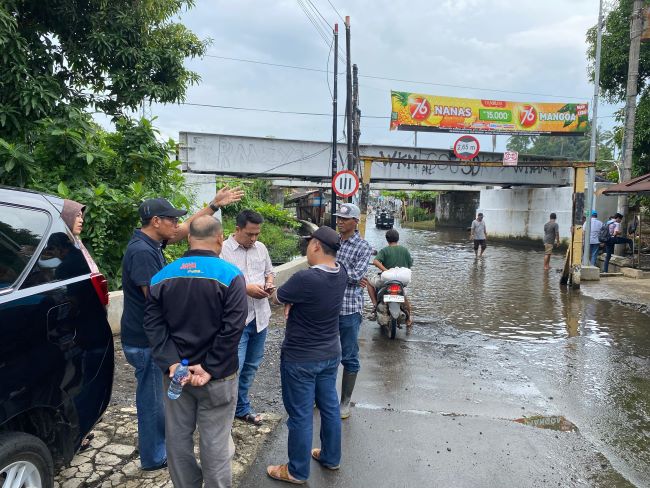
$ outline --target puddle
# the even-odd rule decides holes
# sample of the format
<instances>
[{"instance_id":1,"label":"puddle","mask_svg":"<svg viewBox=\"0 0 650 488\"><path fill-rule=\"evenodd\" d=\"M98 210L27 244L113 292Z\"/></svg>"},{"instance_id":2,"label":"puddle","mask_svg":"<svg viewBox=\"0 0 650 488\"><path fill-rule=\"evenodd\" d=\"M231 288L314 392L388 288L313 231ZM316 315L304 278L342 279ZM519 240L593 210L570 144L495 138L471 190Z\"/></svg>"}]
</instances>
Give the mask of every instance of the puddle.
<instances>
[{"instance_id":1,"label":"puddle","mask_svg":"<svg viewBox=\"0 0 650 488\"><path fill-rule=\"evenodd\" d=\"M521 424L533 427L565 432L574 432L578 430L577 426L568 420L563 416L535 416L531 417L527 417L516 419L514 421Z\"/></svg>"}]
</instances>

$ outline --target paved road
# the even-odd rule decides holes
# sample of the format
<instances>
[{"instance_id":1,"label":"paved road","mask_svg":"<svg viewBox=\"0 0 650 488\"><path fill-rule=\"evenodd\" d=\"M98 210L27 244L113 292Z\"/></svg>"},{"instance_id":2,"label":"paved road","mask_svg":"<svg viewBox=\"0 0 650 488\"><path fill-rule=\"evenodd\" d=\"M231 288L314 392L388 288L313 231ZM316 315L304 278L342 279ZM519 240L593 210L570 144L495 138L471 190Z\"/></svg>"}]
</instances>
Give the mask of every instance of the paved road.
<instances>
[{"instance_id":1,"label":"paved road","mask_svg":"<svg viewBox=\"0 0 650 488\"><path fill-rule=\"evenodd\" d=\"M407 337L399 330L397 340L390 342L374 323L364 322L360 341L362 368L353 398L357 403L351 418L344 422L342 469L336 473L321 469L314 461L308 487L493 487L586 486L621 487L634 486L625 480L579 430L572 430L572 424L559 418L564 414L557 406L564 403L550 395L544 383L528 375L531 369L525 353L517 352L515 344L443 326L432 332L430 328ZM284 424L268 442L240 488L285 486L266 477L265 465L286 462L286 428ZM539 415L549 417L534 421L559 429L549 430L520 424L512 420ZM315 433L314 446L318 446L318 414L315 410Z\"/></svg>"}]
</instances>

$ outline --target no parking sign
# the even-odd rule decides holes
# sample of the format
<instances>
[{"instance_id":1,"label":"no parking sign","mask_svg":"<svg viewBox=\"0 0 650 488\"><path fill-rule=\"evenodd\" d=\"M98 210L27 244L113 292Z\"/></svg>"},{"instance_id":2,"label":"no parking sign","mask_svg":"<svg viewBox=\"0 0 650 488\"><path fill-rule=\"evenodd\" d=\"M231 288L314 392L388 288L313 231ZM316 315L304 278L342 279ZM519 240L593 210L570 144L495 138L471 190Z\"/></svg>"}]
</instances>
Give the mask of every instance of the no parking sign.
<instances>
[{"instance_id":1,"label":"no parking sign","mask_svg":"<svg viewBox=\"0 0 650 488\"><path fill-rule=\"evenodd\" d=\"M345 171L340 171L333 176L332 185L333 191L339 196L343 198L348 198L356 194L359 188L359 179L355 172L350 170L343 170Z\"/></svg>"}]
</instances>

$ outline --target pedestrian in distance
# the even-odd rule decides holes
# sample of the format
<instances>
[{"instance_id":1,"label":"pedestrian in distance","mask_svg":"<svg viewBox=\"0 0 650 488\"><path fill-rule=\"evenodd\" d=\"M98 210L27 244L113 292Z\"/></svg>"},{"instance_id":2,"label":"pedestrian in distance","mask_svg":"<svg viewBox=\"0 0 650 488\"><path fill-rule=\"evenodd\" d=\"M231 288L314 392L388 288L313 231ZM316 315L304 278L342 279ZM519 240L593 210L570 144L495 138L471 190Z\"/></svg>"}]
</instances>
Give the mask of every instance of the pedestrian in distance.
<instances>
[{"instance_id":1,"label":"pedestrian in distance","mask_svg":"<svg viewBox=\"0 0 650 488\"><path fill-rule=\"evenodd\" d=\"M363 300L363 288L367 283L366 275L369 265L372 248L368 242L362 238L357 228L360 217L360 210L355 204L345 203L340 206L336 215L336 223L341 239L341 247L337 255L337 259L346 269L348 276L348 281L339 318L339 329L342 352L342 359L343 371L341 393L341 418L346 419L351 415L350 402L357 375L360 369L358 337L362 320Z\"/></svg>"},{"instance_id":2,"label":"pedestrian in distance","mask_svg":"<svg viewBox=\"0 0 650 488\"><path fill-rule=\"evenodd\" d=\"M543 240L544 246L544 270L550 270L550 261L553 249L555 247L559 246L560 241L559 238L559 226L556 221L557 217L555 213L551 213L549 221L544 224L544 236Z\"/></svg>"},{"instance_id":3,"label":"pedestrian in distance","mask_svg":"<svg viewBox=\"0 0 650 488\"><path fill-rule=\"evenodd\" d=\"M288 415L288 464L267 466L267 474L274 479L295 484L304 484L309 477L311 457L329 470L338 470L341 458L341 420L336 384L338 368L341 356L341 344L339 340L339 318L348 282L348 275L343 266L336 262L337 251L340 246L340 239L336 232L328 227L320 227L310 236L307 251L308 269L299 271L277 290L274 301L285 305L287 316L286 332L281 352L281 376L283 401ZM314 402L320 413L320 433L321 447L312 449Z\"/></svg>"},{"instance_id":4,"label":"pedestrian in distance","mask_svg":"<svg viewBox=\"0 0 650 488\"><path fill-rule=\"evenodd\" d=\"M412 268L413 264L413 260L407 248L399 244L399 232L393 229L386 231L385 237L388 245L380 250L373 261L373 265L379 269L380 273L368 277L368 282L367 287L369 296L373 305L373 313L370 320L377 320L376 310L377 304L377 290L383 286L385 281L382 277L381 273L393 268L399 267L404 268ZM407 329L411 328L413 322L410 303L405 295L405 305L408 312Z\"/></svg>"},{"instance_id":5,"label":"pedestrian in distance","mask_svg":"<svg viewBox=\"0 0 650 488\"><path fill-rule=\"evenodd\" d=\"M218 258L223 242L223 230L219 220L204 214L190 223L189 238L190 249L182 257L167 265L152 278L144 319L144 329L151 345L153 360L165 378L158 391L165 401L166 444L170 475L173 485L179 488L232 487L231 460L235 450L231 432L237 396L238 344L245 325L247 310L246 284L243 276L237 267ZM184 358L189 362L189 374L182 379L183 390L175 400L165 394L176 369ZM200 439L200 467L195 458L193 435L198 425Z\"/></svg>"},{"instance_id":6,"label":"pedestrian in distance","mask_svg":"<svg viewBox=\"0 0 650 488\"><path fill-rule=\"evenodd\" d=\"M238 188L223 187L208 206L200 210L180 225L178 221L179 217L186 215L187 211L174 208L167 200L160 198L146 200L139 206L139 215L143 226L135 230L128 244L122 262L122 285L124 296L124 306L121 321L121 335L123 351L127 360L135 369L136 384L136 404L138 423L138 444L141 466L146 472L166 468L164 403L162 396L162 372L153 362L150 344L143 328L144 312L151 278L165 266L166 262L162 251L167 244L177 242L187 237L190 223L193 219L203 215L213 215L220 207L240 200L244 193Z\"/></svg>"},{"instance_id":7,"label":"pedestrian in distance","mask_svg":"<svg viewBox=\"0 0 650 488\"><path fill-rule=\"evenodd\" d=\"M473 240L474 247L475 257L482 257L483 253L484 253L486 248L487 232L483 214L483 213L478 212L476 219L472 221L470 232L470 240ZM480 246L481 251L479 256L478 250Z\"/></svg>"},{"instance_id":8,"label":"pedestrian in distance","mask_svg":"<svg viewBox=\"0 0 650 488\"><path fill-rule=\"evenodd\" d=\"M263 359L265 344L271 311L268 298L274 289L274 274L271 259L266 246L258 240L264 219L260 214L251 210L244 210L237 215L235 233L224 242L221 257L239 268L245 278L248 297L248 311L245 328L240 341L238 350L239 362L239 383L237 407L235 415L238 419L257 425L262 425L262 418L252 408L249 397L249 391L253 383L257 371Z\"/></svg>"},{"instance_id":9,"label":"pedestrian in distance","mask_svg":"<svg viewBox=\"0 0 650 488\"><path fill-rule=\"evenodd\" d=\"M622 214L616 212L612 221L608 223L609 237L605 245L605 249L606 255L603 267L603 272L608 273L609 263L616 244L625 244L629 245L631 250L633 247L633 241L630 239L623 236L621 223L623 218Z\"/></svg>"},{"instance_id":10,"label":"pedestrian in distance","mask_svg":"<svg viewBox=\"0 0 650 488\"><path fill-rule=\"evenodd\" d=\"M604 224L597 218L598 216L597 211L593 210L591 214L590 227L590 264L595 267L600 245L599 234Z\"/></svg>"}]
</instances>

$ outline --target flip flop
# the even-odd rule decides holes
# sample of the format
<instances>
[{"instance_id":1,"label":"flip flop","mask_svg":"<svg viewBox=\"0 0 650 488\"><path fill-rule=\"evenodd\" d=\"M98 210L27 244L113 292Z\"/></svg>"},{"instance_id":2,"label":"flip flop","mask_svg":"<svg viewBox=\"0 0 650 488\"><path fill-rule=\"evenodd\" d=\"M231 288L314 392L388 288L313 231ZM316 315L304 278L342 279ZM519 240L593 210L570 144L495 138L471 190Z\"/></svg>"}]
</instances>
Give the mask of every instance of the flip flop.
<instances>
[{"instance_id":1,"label":"flip flop","mask_svg":"<svg viewBox=\"0 0 650 488\"><path fill-rule=\"evenodd\" d=\"M335 471L340 469L340 465L332 466L325 465L321 463L320 459L321 449L319 448L315 448L311 450L311 454L312 458L318 462L323 467L327 469Z\"/></svg>"},{"instance_id":2,"label":"flip flop","mask_svg":"<svg viewBox=\"0 0 650 488\"><path fill-rule=\"evenodd\" d=\"M263 424L263 420L257 417L259 417L259 415L251 412L242 416L236 416L236 418L244 422L249 423L256 426L260 426Z\"/></svg>"},{"instance_id":3,"label":"flip flop","mask_svg":"<svg viewBox=\"0 0 650 488\"><path fill-rule=\"evenodd\" d=\"M273 465L267 466L267 472L268 476L276 480L277 480L293 484L304 484L307 480L299 480L292 477L289 473L287 463L282 465Z\"/></svg>"}]
</instances>

